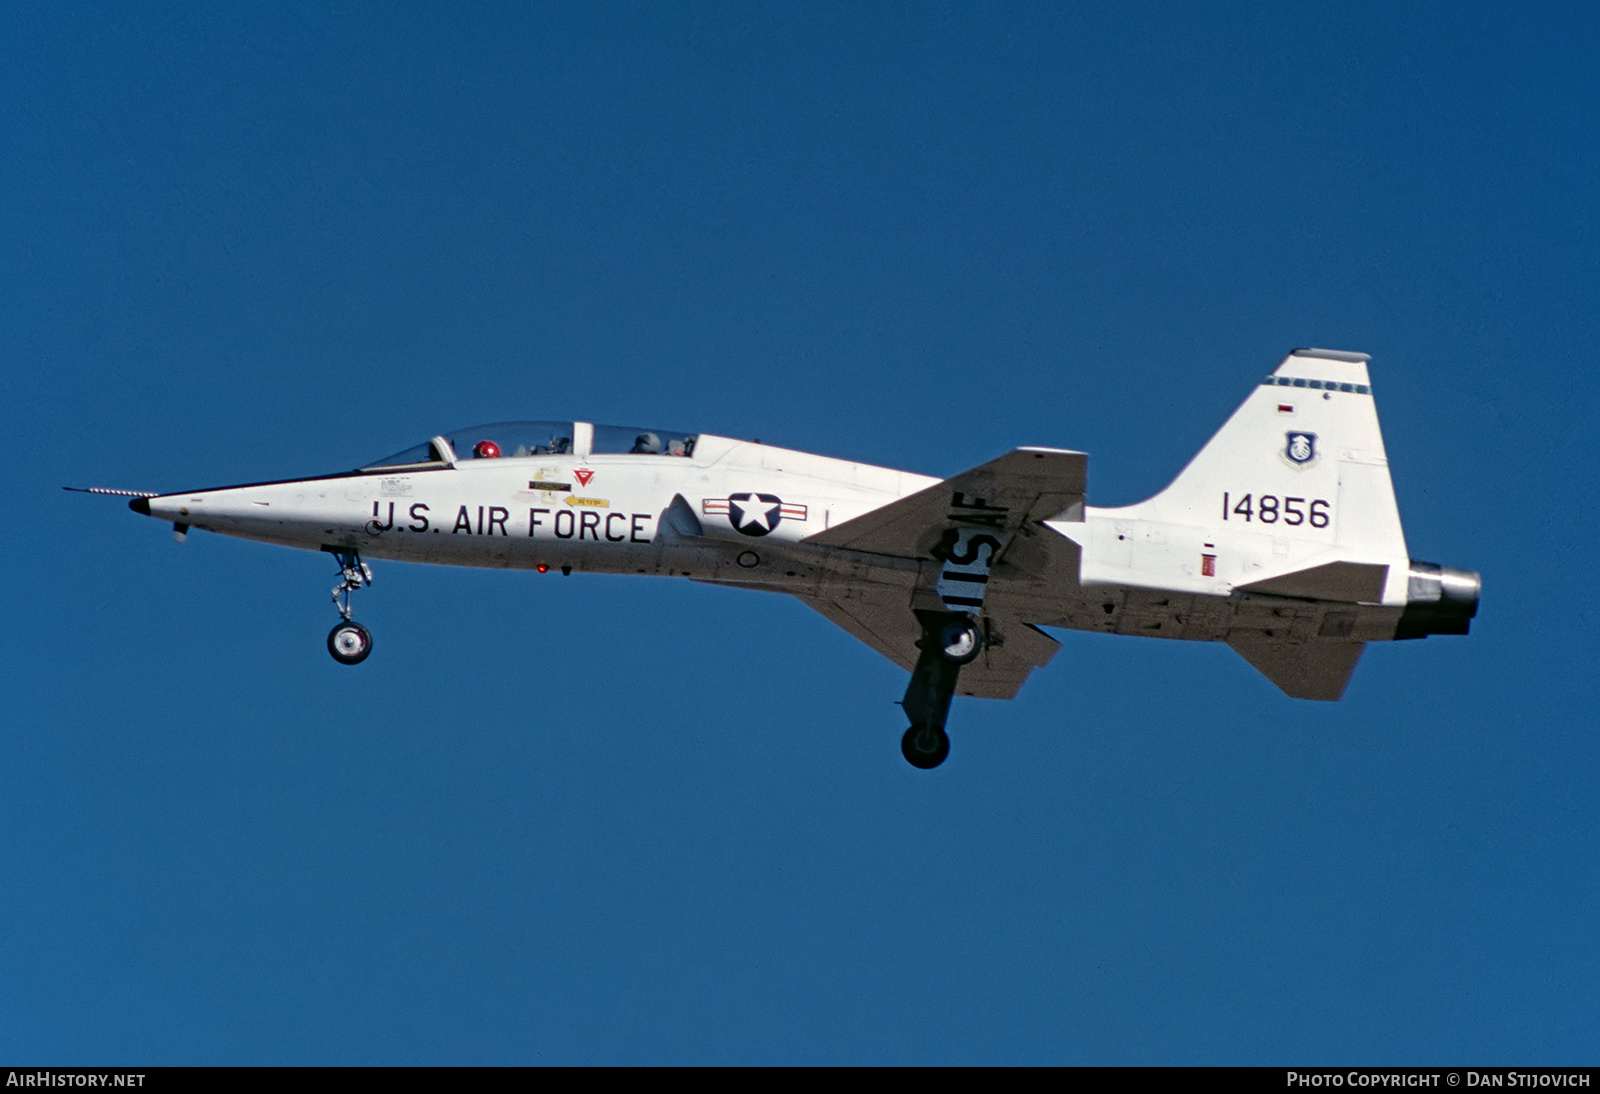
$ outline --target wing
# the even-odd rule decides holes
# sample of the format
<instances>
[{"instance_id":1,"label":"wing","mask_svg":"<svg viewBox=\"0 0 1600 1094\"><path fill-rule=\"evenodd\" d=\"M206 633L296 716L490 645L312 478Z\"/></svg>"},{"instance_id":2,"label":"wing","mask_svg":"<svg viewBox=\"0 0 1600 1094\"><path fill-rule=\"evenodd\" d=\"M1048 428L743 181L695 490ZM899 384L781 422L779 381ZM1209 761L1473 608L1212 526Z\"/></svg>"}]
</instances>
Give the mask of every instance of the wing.
<instances>
[{"instance_id":1,"label":"wing","mask_svg":"<svg viewBox=\"0 0 1600 1094\"><path fill-rule=\"evenodd\" d=\"M979 607L986 637L982 654L960 670L955 693L974 697L1008 699L1015 695L1031 671L1048 663L1059 648L1058 642L1016 616L1027 600L1009 594L1037 581L1065 559L1037 542L1030 525L1051 518L1082 521L1087 469L1087 455L1075 451L1030 447L1019 449L804 540L805 544L915 559L951 558L942 552L960 534L982 533L998 545L978 574L963 578L962 601L951 600L947 588L917 590L909 598L905 590L871 587L830 590L824 595L800 596L806 604L910 672L916 670L922 627L913 610L912 599L932 598L922 606L942 606L936 596L944 595L946 604ZM1073 553L1069 562L1076 563L1075 545L1050 533ZM976 582L985 590L976 596L967 591ZM1017 559L1005 564L1015 544ZM1000 564L991 575L989 563Z\"/></svg>"},{"instance_id":2,"label":"wing","mask_svg":"<svg viewBox=\"0 0 1600 1094\"><path fill-rule=\"evenodd\" d=\"M902 557L928 557L952 524L980 524L1007 535L1016 532L1030 522L1048 519L1081 520L1085 493L1087 456L1081 452L1044 448L1019 448L998 458L801 541L807 543Z\"/></svg>"},{"instance_id":3,"label":"wing","mask_svg":"<svg viewBox=\"0 0 1600 1094\"><path fill-rule=\"evenodd\" d=\"M850 589L825 597L801 596L797 598L909 672L914 669L920 652L916 644L922 632L903 589ZM1014 697L1033 668L1046 666L1059 648L1059 643L1035 627L1016 620L986 616L988 630L985 647L977 659L962 668L956 686L956 694L981 698L1008 699Z\"/></svg>"}]
</instances>

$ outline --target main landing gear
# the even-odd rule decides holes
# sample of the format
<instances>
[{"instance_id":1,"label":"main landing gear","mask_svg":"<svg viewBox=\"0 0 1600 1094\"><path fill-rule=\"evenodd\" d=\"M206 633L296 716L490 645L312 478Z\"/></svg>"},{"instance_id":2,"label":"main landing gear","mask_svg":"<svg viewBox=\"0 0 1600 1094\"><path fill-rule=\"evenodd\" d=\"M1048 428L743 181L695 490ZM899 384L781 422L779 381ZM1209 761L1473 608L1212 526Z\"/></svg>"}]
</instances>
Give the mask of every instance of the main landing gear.
<instances>
[{"instance_id":1,"label":"main landing gear","mask_svg":"<svg viewBox=\"0 0 1600 1094\"><path fill-rule=\"evenodd\" d=\"M372 636L368 629L352 620L351 598L354 591L372 583L373 577L370 567L362 560L356 549L346 551L330 550L340 565L341 573L340 581L332 591L332 598L343 618L329 633L327 643L330 654L341 664L353 665L365 660L371 652Z\"/></svg>"},{"instance_id":2,"label":"main landing gear","mask_svg":"<svg viewBox=\"0 0 1600 1094\"><path fill-rule=\"evenodd\" d=\"M902 739L902 752L908 762L921 769L932 769L948 757L950 742L944 727L961 667L975 659L983 648L982 632L975 620L963 614L917 610L915 614L922 626L923 635L918 644L921 651L901 705L912 722Z\"/></svg>"}]
</instances>

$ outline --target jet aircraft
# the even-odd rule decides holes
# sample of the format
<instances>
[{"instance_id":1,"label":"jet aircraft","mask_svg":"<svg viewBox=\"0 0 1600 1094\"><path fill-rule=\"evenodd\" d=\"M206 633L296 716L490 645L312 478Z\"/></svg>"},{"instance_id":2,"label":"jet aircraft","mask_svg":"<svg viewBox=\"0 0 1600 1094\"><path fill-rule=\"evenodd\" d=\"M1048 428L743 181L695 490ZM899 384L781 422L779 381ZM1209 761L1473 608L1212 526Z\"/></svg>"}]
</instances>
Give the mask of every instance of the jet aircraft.
<instances>
[{"instance_id":1,"label":"jet aircraft","mask_svg":"<svg viewBox=\"0 0 1600 1094\"><path fill-rule=\"evenodd\" d=\"M1269 374L1167 488L1144 502L1116 509L1088 506L1086 454L1050 447L1021 447L946 480L714 435L573 421L506 422L456 430L351 471L302 479L163 493L92 488L91 492L129 496L134 511L171 523L179 540L193 529L330 553L341 570L332 595L341 617L326 641L337 662L356 665L372 652L372 634L352 617L351 595L373 581L368 558L487 567L668 576L792 595L910 672L901 751L913 766L932 769L948 756L947 715L954 695L1008 700L1059 648L1040 626L1227 643L1290 697L1340 699L1367 642L1467 633L1479 602L1479 574L1409 559L1363 353L1296 348Z\"/></svg>"}]
</instances>

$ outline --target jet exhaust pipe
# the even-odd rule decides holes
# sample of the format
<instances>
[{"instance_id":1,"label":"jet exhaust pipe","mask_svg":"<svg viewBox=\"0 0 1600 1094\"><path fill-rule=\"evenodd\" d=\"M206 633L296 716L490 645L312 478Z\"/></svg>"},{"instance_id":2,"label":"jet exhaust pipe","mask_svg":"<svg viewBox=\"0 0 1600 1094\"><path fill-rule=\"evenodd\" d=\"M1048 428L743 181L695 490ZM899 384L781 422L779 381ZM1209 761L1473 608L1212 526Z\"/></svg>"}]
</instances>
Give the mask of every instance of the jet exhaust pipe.
<instances>
[{"instance_id":1,"label":"jet exhaust pipe","mask_svg":"<svg viewBox=\"0 0 1600 1094\"><path fill-rule=\"evenodd\" d=\"M1476 615L1481 591L1481 576L1476 572L1411 560L1409 564L1408 599L1395 633L1395 640L1420 638L1436 634L1464 635L1469 633L1470 621Z\"/></svg>"}]
</instances>

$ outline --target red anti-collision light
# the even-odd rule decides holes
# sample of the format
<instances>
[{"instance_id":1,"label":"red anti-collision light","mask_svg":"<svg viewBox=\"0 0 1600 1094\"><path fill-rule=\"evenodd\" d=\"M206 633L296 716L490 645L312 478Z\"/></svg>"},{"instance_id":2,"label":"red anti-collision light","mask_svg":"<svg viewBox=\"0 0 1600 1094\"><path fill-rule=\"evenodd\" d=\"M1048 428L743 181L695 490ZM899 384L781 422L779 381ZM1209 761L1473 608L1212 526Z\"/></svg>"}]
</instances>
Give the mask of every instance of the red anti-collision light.
<instances>
[{"instance_id":1,"label":"red anti-collision light","mask_svg":"<svg viewBox=\"0 0 1600 1094\"><path fill-rule=\"evenodd\" d=\"M478 458L499 458L501 454L500 447L491 440L482 440L474 447L474 455Z\"/></svg>"},{"instance_id":2,"label":"red anti-collision light","mask_svg":"<svg viewBox=\"0 0 1600 1094\"><path fill-rule=\"evenodd\" d=\"M548 572L549 568L548 564L539 563L536 568L540 574Z\"/></svg>"}]
</instances>

